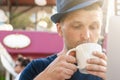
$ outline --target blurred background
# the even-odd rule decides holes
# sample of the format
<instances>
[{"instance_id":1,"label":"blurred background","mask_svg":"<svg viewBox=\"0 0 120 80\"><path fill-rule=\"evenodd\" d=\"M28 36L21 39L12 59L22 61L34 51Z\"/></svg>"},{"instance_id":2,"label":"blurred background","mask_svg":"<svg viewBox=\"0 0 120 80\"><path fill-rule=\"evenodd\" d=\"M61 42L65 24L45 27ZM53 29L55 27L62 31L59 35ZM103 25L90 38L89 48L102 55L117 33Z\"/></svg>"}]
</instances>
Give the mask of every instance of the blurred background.
<instances>
[{"instance_id":1,"label":"blurred background","mask_svg":"<svg viewBox=\"0 0 120 80\"><path fill-rule=\"evenodd\" d=\"M61 37L59 37L57 33L55 24L50 20L50 16L55 13L56 13L56 1L54 0L0 0L0 57L0 80L13 80L16 75L16 74L14 71L15 62L17 59L18 55L21 55L25 57L29 57L32 59L38 58L45 57L49 55L54 54L58 52L62 49L63 45L63 41L62 41ZM98 43L101 44L104 50L107 50L107 35L109 31L109 22L111 17L115 16L119 17L120 13L120 0L105 0L105 2L103 6L103 11L104 15L103 22L102 31L100 39Z\"/></svg>"}]
</instances>

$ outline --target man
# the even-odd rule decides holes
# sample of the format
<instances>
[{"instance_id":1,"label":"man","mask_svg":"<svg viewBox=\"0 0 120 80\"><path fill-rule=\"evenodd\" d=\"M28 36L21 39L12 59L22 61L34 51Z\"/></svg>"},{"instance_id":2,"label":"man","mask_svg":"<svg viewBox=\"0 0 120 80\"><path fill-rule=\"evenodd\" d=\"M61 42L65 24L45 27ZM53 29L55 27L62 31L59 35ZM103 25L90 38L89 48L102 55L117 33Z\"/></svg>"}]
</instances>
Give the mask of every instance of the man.
<instances>
[{"instance_id":1,"label":"man","mask_svg":"<svg viewBox=\"0 0 120 80\"><path fill-rule=\"evenodd\" d=\"M30 62L31 60L29 58L21 56L22 55L18 55L18 57L16 61L14 69L17 74L18 74L15 79L15 80L19 80L19 78L21 74L21 73L24 69Z\"/></svg>"},{"instance_id":2,"label":"man","mask_svg":"<svg viewBox=\"0 0 120 80\"><path fill-rule=\"evenodd\" d=\"M107 63L107 58L105 54L102 54L98 52L93 52L93 55L99 58L95 59L93 58L86 61L91 65L86 66L86 72L87 70L88 74L83 74L77 69L76 62L76 58L72 55L76 54L74 52L70 55L66 55L67 51L72 48L76 47L78 45L83 43L87 43L91 42L93 43L97 43L98 40L100 35L102 23L102 8L101 10L102 2L104 1L98 0L57 0L57 7L58 13L57 13L51 17L52 21L55 23L56 23L58 34L62 37L64 42L64 46L63 50L56 55L49 56L48 58L45 58L32 61L32 62L23 72L20 78L20 80L68 80L66 79L73 80L106 80L106 74L105 76Z\"/></svg>"},{"instance_id":3,"label":"man","mask_svg":"<svg viewBox=\"0 0 120 80\"><path fill-rule=\"evenodd\" d=\"M14 69L17 74L18 74L23 71L25 67L29 64L31 60L27 57L23 57L22 55L18 55L18 57L15 63L15 65Z\"/></svg>"}]
</instances>

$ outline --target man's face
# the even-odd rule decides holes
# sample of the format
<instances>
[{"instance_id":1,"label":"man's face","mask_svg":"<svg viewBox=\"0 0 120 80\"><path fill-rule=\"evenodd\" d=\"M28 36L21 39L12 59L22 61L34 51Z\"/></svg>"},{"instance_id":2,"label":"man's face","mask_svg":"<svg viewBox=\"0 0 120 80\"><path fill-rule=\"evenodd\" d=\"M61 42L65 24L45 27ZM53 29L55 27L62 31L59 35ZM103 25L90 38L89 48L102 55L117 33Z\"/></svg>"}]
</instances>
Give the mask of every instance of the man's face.
<instances>
[{"instance_id":1,"label":"man's face","mask_svg":"<svg viewBox=\"0 0 120 80\"><path fill-rule=\"evenodd\" d=\"M16 64L14 68L15 72L19 74L23 69L25 67L21 66L21 62L17 61L16 60Z\"/></svg>"},{"instance_id":2,"label":"man's face","mask_svg":"<svg viewBox=\"0 0 120 80\"><path fill-rule=\"evenodd\" d=\"M92 42L97 43L98 39L100 35L102 22L102 11L100 10L94 10L90 11L86 10L78 10L76 11L71 13L66 17L62 23L57 23L57 27L59 35L62 36L65 43L65 45L66 49L70 49L75 47L80 44L88 42Z\"/></svg>"}]
</instances>

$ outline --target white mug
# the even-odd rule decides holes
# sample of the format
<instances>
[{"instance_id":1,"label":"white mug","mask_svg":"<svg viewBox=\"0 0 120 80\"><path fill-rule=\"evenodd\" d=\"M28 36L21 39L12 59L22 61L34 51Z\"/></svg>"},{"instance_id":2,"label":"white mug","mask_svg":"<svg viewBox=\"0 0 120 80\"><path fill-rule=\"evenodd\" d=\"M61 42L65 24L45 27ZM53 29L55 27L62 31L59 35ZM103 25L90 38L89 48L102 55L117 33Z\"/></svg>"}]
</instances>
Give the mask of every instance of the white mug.
<instances>
[{"instance_id":1,"label":"white mug","mask_svg":"<svg viewBox=\"0 0 120 80\"><path fill-rule=\"evenodd\" d=\"M76 56L78 68L81 73L87 74L86 70L85 69L86 66L88 65L87 60L90 58L98 58L96 57L92 54L94 51L102 52L102 48L99 44L95 43L84 43L79 45L75 48L71 49L67 52L67 56L68 54L69 56L70 52L75 51L76 52Z\"/></svg>"}]
</instances>

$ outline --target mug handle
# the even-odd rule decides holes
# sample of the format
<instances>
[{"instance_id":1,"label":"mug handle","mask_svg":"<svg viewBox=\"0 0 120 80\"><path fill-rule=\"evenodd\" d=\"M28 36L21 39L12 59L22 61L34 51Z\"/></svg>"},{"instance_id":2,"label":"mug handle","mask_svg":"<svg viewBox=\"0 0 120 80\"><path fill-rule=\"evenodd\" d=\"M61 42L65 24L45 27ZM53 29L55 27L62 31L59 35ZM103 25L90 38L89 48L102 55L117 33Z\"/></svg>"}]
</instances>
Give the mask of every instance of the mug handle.
<instances>
[{"instance_id":1,"label":"mug handle","mask_svg":"<svg viewBox=\"0 0 120 80\"><path fill-rule=\"evenodd\" d=\"M66 54L66 55L70 55L70 52L75 51L76 51L76 48L72 48L74 49L70 49ZM79 66L76 67L79 69Z\"/></svg>"},{"instance_id":2,"label":"mug handle","mask_svg":"<svg viewBox=\"0 0 120 80\"><path fill-rule=\"evenodd\" d=\"M67 55L70 55L70 52L75 51L76 51L76 48L75 48L68 50L69 51L65 54Z\"/></svg>"}]
</instances>

